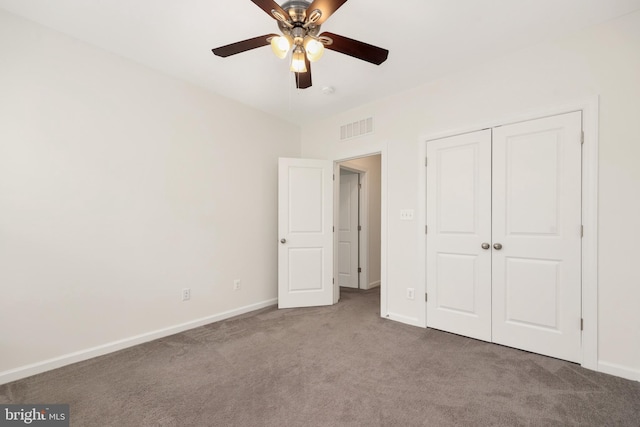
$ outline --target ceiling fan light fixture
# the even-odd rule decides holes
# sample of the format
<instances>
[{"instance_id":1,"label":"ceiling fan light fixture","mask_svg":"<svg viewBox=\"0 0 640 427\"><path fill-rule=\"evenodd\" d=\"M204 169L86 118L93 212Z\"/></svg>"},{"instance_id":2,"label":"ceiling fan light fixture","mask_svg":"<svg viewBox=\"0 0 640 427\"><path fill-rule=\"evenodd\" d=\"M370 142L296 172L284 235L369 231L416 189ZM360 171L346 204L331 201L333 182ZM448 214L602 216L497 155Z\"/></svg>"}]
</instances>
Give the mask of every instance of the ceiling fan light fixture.
<instances>
[{"instance_id":1,"label":"ceiling fan light fixture","mask_svg":"<svg viewBox=\"0 0 640 427\"><path fill-rule=\"evenodd\" d=\"M305 51L298 45L293 52L291 66L290 70L299 73L303 73L308 71L306 66L305 57Z\"/></svg>"},{"instance_id":2,"label":"ceiling fan light fixture","mask_svg":"<svg viewBox=\"0 0 640 427\"><path fill-rule=\"evenodd\" d=\"M310 62L314 62L320 59L324 52L324 47L323 43L316 39L310 36L306 36L304 42L304 47L308 58Z\"/></svg>"},{"instance_id":3,"label":"ceiling fan light fixture","mask_svg":"<svg viewBox=\"0 0 640 427\"><path fill-rule=\"evenodd\" d=\"M285 36L276 36L271 39L271 44L272 50L277 57L281 59L285 58L291 46L290 40Z\"/></svg>"},{"instance_id":4,"label":"ceiling fan light fixture","mask_svg":"<svg viewBox=\"0 0 640 427\"><path fill-rule=\"evenodd\" d=\"M270 45L276 57L284 59L291 51L290 68L295 74L295 84L298 89L306 89L312 86L312 76L311 63L320 60L326 49L356 58L376 65L380 65L387 60L389 51L373 45L328 32L321 32L321 27L328 18L348 0L250 0L277 22L277 26L280 32L263 35L240 41L212 49L213 54L223 58L265 46Z\"/></svg>"}]
</instances>

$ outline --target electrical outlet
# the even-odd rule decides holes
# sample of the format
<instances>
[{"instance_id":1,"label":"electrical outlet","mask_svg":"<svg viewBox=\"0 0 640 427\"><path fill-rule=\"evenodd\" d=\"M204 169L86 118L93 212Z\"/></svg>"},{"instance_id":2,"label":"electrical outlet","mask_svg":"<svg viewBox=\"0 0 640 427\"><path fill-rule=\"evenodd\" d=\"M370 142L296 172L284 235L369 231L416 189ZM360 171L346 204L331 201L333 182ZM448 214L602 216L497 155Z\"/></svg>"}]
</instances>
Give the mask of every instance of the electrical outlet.
<instances>
[{"instance_id":1,"label":"electrical outlet","mask_svg":"<svg viewBox=\"0 0 640 427\"><path fill-rule=\"evenodd\" d=\"M240 279L235 279L233 282L233 289L236 291L240 290L241 286L241 282Z\"/></svg>"},{"instance_id":2,"label":"electrical outlet","mask_svg":"<svg viewBox=\"0 0 640 427\"><path fill-rule=\"evenodd\" d=\"M407 288L407 294L406 292L407 298L407 299L414 300L415 298L415 292L414 288Z\"/></svg>"},{"instance_id":3,"label":"electrical outlet","mask_svg":"<svg viewBox=\"0 0 640 427\"><path fill-rule=\"evenodd\" d=\"M186 301L190 300L191 294L191 289L189 288L184 288L182 291L182 301Z\"/></svg>"}]
</instances>

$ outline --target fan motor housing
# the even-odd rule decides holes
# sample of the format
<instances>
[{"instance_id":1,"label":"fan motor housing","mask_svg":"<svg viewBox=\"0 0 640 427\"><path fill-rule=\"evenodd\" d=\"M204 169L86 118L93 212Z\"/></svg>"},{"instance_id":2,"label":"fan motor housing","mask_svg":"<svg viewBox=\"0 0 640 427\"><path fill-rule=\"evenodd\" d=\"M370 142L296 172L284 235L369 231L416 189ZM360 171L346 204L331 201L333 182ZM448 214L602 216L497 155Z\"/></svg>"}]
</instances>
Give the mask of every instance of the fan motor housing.
<instances>
[{"instance_id":1,"label":"fan motor housing","mask_svg":"<svg viewBox=\"0 0 640 427\"><path fill-rule=\"evenodd\" d=\"M284 3L280 6L288 13L293 23L303 23L306 18L306 11L308 7L311 3L311 1L301 0L290 0Z\"/></svg>"},{"instance_id":2,"label":"fan motor housing","mask_svg":"<svg viewBox=\"0 0 640 427\"><path fill-rule=\"evenodd\" d=\"M306 14L308 7L311 3L311 0L290 0L282 4L282 9L286 11L289 16L292 27L278 20L278 26L281 32L284 34L290 35L294 40L294 44L299 45L303 44L304 37L308 35L314 37L318 35L320 31L320 25L304 25L307 17Z\"/></svg>"}]
</instances>

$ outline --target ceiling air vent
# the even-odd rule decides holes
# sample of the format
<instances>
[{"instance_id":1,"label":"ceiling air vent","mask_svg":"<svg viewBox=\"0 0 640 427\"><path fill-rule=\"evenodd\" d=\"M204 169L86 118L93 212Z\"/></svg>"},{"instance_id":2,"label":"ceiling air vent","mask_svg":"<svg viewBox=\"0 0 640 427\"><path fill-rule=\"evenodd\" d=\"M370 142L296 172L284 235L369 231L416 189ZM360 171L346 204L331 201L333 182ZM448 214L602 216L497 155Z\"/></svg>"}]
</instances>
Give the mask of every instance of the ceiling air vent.
<instances>
[{"instance_id":1,"label":"ceiling air vent","mask_svg":"<svg viewBox=\"0 0 640 427\"><path fill-rule=\"evenodd\" d=\"M340 140L342 141L351 139L359 137L365 135L373 133L373 117L368 118L357 121L340 126Z\"/></svg>"}]
</instances>

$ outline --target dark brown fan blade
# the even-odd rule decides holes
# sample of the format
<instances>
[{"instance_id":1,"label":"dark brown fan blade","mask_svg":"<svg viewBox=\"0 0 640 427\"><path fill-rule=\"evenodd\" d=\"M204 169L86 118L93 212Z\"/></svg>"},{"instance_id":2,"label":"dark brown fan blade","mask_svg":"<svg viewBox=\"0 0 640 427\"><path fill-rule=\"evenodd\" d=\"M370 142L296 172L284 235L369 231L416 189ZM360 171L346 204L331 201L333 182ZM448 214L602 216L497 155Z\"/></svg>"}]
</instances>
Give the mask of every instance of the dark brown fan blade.
<instances>
[{"instance_id":1,"label":"dark brown fan blade","mask_svg":"<svg viewBox=\"0 0 640 427\"><path fill-rule=\"evenodd\" d=\"M311 68L309 60L307 59L305 54L305 61L307 72L303 73L295 73L296 87L299 89L304 89L308 88L312 86L311 72Z\"/></svg>"},{"instance_id":2,"label":"dark brown fan blade","mask_svg":"<svg viewBox=\"0 0 640 427\"><path fill-rule=\"evenodd\" d=\"M323 32L319 37L326 37L332 40L333 43L325 44L325 48L339 52L377 65L381 64L387 59L389 52L388 50L342 36L327 32Z\"/></svg>"},{"instance_id":3,"label":"dark brown fan blade","mask_svg":"<svg viewBox=\"0 0 640 427\"><path fill-rule=\"evenodd\" d=\"M288 20L289 16L274 0L250 0L255 4L266 12L270 16L274 19L278 19L273 15L272 11L275 11Z\"/></svg>"},{"instance_id":4,"label":"dark brown fan blade","mask_svg":"<svg viewBox=\"0 0 640 427\"><path fill-rule=\"evenodd\" d=\"M275 34L269 34L226 45L211 50L216 55L222 57L226 57L247 51L249 50L268 45L270 44L270 38L278 35Z\"/></svg>"},{"instance_id":5,"label":"dark brown fan blade","mask_svg":"<svg viewBox=\"0 0 640 427\"><path fill-rule=\"evenodd\" d=\"M319 20L314 23L314 25L319 25L323 23L327 19L340 7L348 0L314 0L307 9L306 15L309 16L312 11L317 9L321 11L322 15Z\"/></svg>"}]
</instances>

